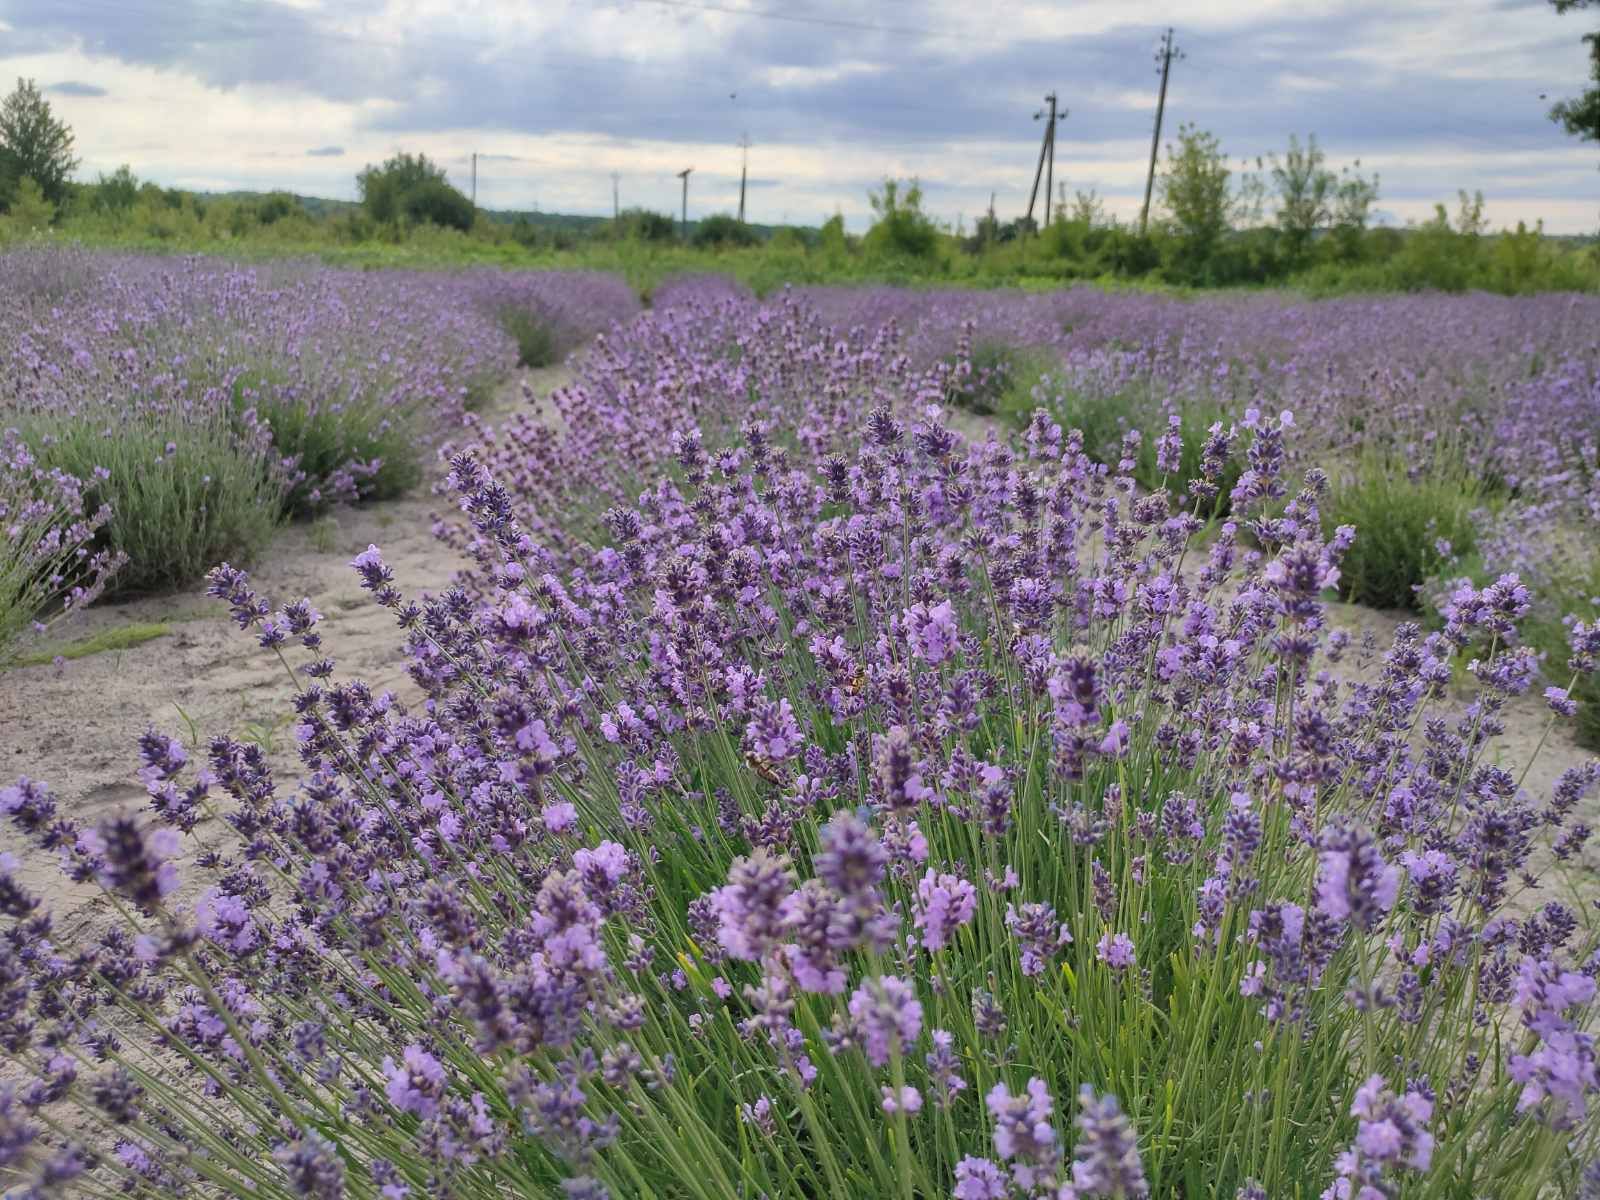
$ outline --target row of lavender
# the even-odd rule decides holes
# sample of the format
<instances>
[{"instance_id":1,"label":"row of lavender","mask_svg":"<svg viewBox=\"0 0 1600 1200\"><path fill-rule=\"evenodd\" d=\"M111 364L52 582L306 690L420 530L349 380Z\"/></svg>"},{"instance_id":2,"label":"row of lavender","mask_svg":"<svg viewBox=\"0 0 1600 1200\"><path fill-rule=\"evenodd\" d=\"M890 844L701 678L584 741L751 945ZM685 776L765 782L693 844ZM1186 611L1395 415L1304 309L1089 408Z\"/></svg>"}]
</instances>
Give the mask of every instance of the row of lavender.
<instances>
[{"instance_id":1,"label":"row of lavender","mask_svg":"<svg viewBox=\"0 0 1600 1200\"><path fill-rule=\"evenodd\" d=\"M496 272L422 273L333 271L306 264L244 266L211 260L105 255L67 249L33 249L0 255L0 528L0 645L52 595L78 607L107 586L135 593L193 580L222 557L245 558L258 551L280 519L334 502L396 495L418 483L439 437L455 428L466 408L481 405L519 360L521 336L535 329L551 356L563 355L638 306L625 284L605 277Z\"/></svg>"},{"instance_id":2,"label":"row of lavender","mask_svg":"<svg viewBox=\"0 0 1600 1200\"><path fill-rule=\"evenodd\" d=\"M1108 293L1088 287L1043 294L808 288L799 292L831 325L873 329L893 322L906 333L908 350L920 364L946 357L964 337L975 346L1047 351L1044 399L1086 402L1109 394L1130 402L1129 428L1142 419L1161 429L1169 413L1195 408L1291 408L1297 416L1301 454L1341 453L1377 439L1420 450L1444 440L1464 454L1471 469L1539 497L1578 500L1591 517L1600 517L1600 297L1552 294L1530 298L1428 295L1301 302L1270 294L1182 300L1156 294Z\"/></svg>"},{"instance_id":3,"label":"row of lavender","mask_svg":"<svg viewBox=\"0 0 1600 1200\"><path fill-rule=\"evenodd\" d=\"M1376 607L1436 614L1461 578L1480 587L1513 570L1532 589L1534 608L1523 635L1546 659L1551 686L1566 685L1567 616L1600 616L1600 317L1600 301L1591 296L1551 295L1530 298L1419 296L1298 303L1280 296L1212 297L1190 301L1137 293L1108 294L1087 289L1038 296L813 289L804 294L835 326L874 329L892 323L904 330L910 355L921 365L949 359L953 348L966 347L970 361L951 398L1024 426L1038 404L1085 435L1086 450L1108 464L1130 454L1141 486L1182 489L1197 474L1211 423L1237 420L1247 408L1295 413L1292 463L1326 469L1332 486L1321 507L1326 531L1347 522L1363 529L1342 567L1345 598ZM1579 728L1587 745L1600 746L1600 685L1580 688L1587 705ZM1153 436L1172 427L1182 440L1175 471L1162 470ZM1130 429L1148 434L1141 445L1123 444Z\"/></svg>"},{"instance_id":4,"label":"row of lavender","mask_svg":"<svg viewBox=\"0 0 1600 1200\"><path fill-rule=\"evenodd\" d=\"M140 743L151 811L81 828L29 780L0 793L13 828L115 897L122 922L60 945L39 900L7 881L0 1037L32 1082L0 1090L0 1154L51 1189L278 1197L952 1197L956 1200L1594 1195L1600 1190L1594 914L1557 886L1590 837L1579 817L1600 767L1576 766L1537 796L1498 757L1505 716L1537 674L1516 633L1530 597L1513 577L1455 591L1436 633L1408 624L1383 648L1331 631L1322 601L1362 531L1323 529L1324 473L1289 474L1299 423L1253 409L1210 432L1186 495L1139 485L1132 453L1108 465L1043 412L1016 443L964 440L934 404L960 382L961 363L920 369L892 331L843 335L792 296L765 306L688 289L596 344L548 427L526 418L453 455L448 486L461 515L438 533L472 554L474 572L446 596L408 600L375 546L351 565L405 633L409 673L425 703L377 694L339 669L306 601L275 607L234 568L214 571L210 589L293 678L303 779L277 781L255 747L219 738L197 755L157 732ZM173 842L203 836L204 898L179 906ZM1600 629L1571 629L1570 670L1595 671ZM1181 433L1156 430L1158 465L1177 474Z\"/></svg>"}]
</instances>

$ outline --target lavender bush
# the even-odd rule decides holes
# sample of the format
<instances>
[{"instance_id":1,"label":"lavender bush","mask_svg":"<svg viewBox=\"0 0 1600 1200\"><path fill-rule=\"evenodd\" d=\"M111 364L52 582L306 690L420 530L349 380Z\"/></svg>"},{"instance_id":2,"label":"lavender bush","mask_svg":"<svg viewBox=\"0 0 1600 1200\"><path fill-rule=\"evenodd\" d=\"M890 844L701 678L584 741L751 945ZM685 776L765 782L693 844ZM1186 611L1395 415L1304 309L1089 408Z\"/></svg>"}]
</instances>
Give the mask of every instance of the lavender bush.
<instances>
[{"instance_id":1,"label":"lavender bush","mask_svg":"<svg viewBox=\"0 0 1600 1200\"><path fill-rule=\"evenodd\" d=\"M0 434L0 558L0 668L9 664L20 633L29 628L40 633L56 620L93 602L122 563L111 551L92 549L93 538L110 517L109 508L90 509L84 498L84 482L61 472L45 470L13 430Z\"/></svg>"},{"instance_id":2,"label":"lavender bush","mask_svg":"<svg viewBox=\"0 0 1600 1200\"><path fill-rule=\"evenodd\" d=\"M230 566L212 572L209 588L293 681L303 779L281 785L256 747L218 738L201 757L154 731L139 744L150 811L80 827L32 780L0 793L13 829L110 897L119 920L66 942L7 859L0 1038L27 1078L0 1090L0 1157L38 1194L354 1196L956 1197L1538 1197L1596 1186L1595 939L1591 915L1553 888L1590 834L1574 817L1600 767L1577 766L1537 798L1495 758L1507 704L1533 685L1535 662L1515 637L1530 597L1514 576L1454 593L1438 633L1407 624L1384 649L1330 631L1322 605L1359 530L1321 534L1325 474L1287 479L1295 424L1251 409L1210 435L1189 497L1145 490L1040 411L1018 444L964 441L928 400L947 394L948 368L917 369L892 333L843 338L792 297L775 306L689 296L605 337L560 401L560 430L521 423L453 456L449 484L476 567L460 588L410 601L374 546L351 565L405 633L413 695L376 694L330 659L307 601L275 607ZM1238 456L1229 519L1201 546L1195 510ZM1600 630L1573 628L1575 670L1593 672ZM1472 703L1451 709L1451 671L1471 652ZM181 836L206 887L182 902Z\"/></svg>"},{"instance_id":3,"label":"lavender bush","mask_svg":"<svg viewBox=\"0 0 1600 1200\"><path fill-rule=\"evenodd\" d=\"M307 513L330 503L394 497L416 486L438 438L456 428L466 407L481 404L517 362L517 347L491 313L511 307L539 316L553 352L566 352L602 326L632 314L637 303L618 280L573 274L350 272L293 263L251 267L204 259L162 259L33 247L0 256L0 427L15 427L42 467L81 479L91 508L111 506L97 542L129 560L113 586L126 591L152 590L192 580L224 556L242 562L260 551L281 516Z\"/></svg>"}]
</instances>

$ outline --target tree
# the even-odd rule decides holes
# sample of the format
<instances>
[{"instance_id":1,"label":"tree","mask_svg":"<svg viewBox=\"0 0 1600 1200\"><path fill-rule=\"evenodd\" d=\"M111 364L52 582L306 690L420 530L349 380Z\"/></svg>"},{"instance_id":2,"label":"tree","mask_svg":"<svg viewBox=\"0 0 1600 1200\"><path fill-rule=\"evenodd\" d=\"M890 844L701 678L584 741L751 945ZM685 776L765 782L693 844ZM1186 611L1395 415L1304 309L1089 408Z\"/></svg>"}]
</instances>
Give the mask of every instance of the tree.
<instances>
[{"instance_id":1,"label":"tree","mask_svg":"<svg viewBox=\"0 0 1600 1200\"><path fill-rule=\"evenodd\" d=\"M1093 228L1097 228L1108 224L1108 217L1103 203L1096 190L1092 188L1086 192L1080 189L1076 190L1070 206L1064 202L1058 208L1066 214L1066 218L1069 222Z\"/></svg>"},{"instance_id":2,"label":"tree","mask_svg":"<svg viewBox=\"0 0 1600 1200\"><path fill-rule=\"evenodd\" d=\"M1292 261L1304 256L1316 231L1332 218L1331 205L1336 192L1336 177L1325 165L1325 157L1312 133L1303 149L1296 135L1291 134L1289 148L1282 160L1275 153L1269 156L1271 176L1278 195L1277 221L1284 237L1285 247Z\"/></svg>"},{"instance_id":3,"label":"tree","mask_svg":"<svg viewBox=\"0 0 1600 1200\"><path fill-rule=\"evenodd\" d=\"M1202 269L1231 223L1235 204L1230 185L1231 172L1215 135L1188 123L1180 126L1177 149L1168 144L1166 168L1161 181L1161 200L1168 212L1182 248L1182 255L1192 271Z\"/></svg>"},{"instance_id":4,"label":"tree","mask_svg":"<svg viewBox=\"0 0 1600 1200\"><path fill-rule=\"evenodd\" d=\"M412 155L403 151L376 168L369 164L356 177L363 207L376 222L391 224L406 220L416 223L433 223L467 230L471 228L474 216L471 200L447 182L445 171L422 154Z\"/></svg>"},{"instance_id":5,"label":"tree","mask_svg":"<svg viewBox=\"0 0 1600 1200\"><path fill-rule=\"evenodd\" d=\"M1376 173L1369 179L1360 173L1360 163L1358 159L1353 165L1342 169L1334 191L1332 224L1340 255L1346 259L1354 259L1359 254L1364 232L1379 193L1379 178Z\"/></svg>"},{"instance_id":6,"label":"tree","mask_svg":"<svg viewBox=\"0 0 1600 1200\"><path fill-rule=\"evenodd\" d=\"M128 165L124 164L116 169L111 175L99 174L92 193L94 207L111 212L123 212L133 207L139 196L139 183Z\"/></svg>"},{"instance_id":7,"label":"tree","mask_svg":"<svg viewBox=\"0 0 1600 1200\"><path fill-rule=\"evenodd\" d=\"M1580 96L1557 102L1550 111L1551 119L1561 124L1569 134L1584 140L1600 142L1600 29L1585 35L1583 39L1590 48L1590 85ZM1561 14L1600 5L1600 0L1550 0L1557 13Z\"/></svg>"},{"instance_id":8,"label":"tree","mask_svg":"<svg viewBox=\"0 0 1600 1200\"><path fill-rule=\"evenodd\" d=\"M45 231L54 219L56 210L38 185L29 176L23 175L19 181L9 207L6 224L14 234L27 235Z\"/></svg>"},{"instance_id":9,"label":"tree","mask_svg":"<svg viewBox=\"0 0 1600 1200\"><path fill-rule=\"evenodd\" d=\"M728 214L717 214L700 220L691 239L693 245L706 248L745 247L756 245L760 240L759 235L747 225Z\"/></svg>"},{"instance_id":10,"label":"tree","mask_svg":"<svg viewBox=\"0 0 1600 1200\"><path fill-rule=\"evenodd\" d=\"M933 254L937 246L937 230L932 221L921 209L922 193L919 182L914 179L902 189L898 179L885 179L882 190L869 193L869 201L877 218L867 234L864 243L868 248L913 257L927 257Z\"/></svg>"},{"instance_id":11,"label":"tree","mask_svg":"<svg viewBox=\"0 0 1600 1200\"><path fill-rule=\"evenodd\" d=\"M50 203L58 204L65 198L69 177L79 163L72 155L74 137L70 128L56 118L34 81L19 78L16 88L0 104L0 186L25 176L33 180Z\"/></svg>"}]
</instances>

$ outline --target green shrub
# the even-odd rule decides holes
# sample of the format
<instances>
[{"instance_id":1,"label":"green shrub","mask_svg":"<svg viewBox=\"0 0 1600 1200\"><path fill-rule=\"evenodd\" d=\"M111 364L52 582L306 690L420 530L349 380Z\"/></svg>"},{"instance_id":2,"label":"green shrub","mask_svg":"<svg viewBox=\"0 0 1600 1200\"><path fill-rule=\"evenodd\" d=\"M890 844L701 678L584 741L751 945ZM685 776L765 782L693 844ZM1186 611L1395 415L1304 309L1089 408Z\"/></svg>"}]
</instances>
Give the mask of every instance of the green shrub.
<instances>
[{"instance_id":1,"label":"green shrub","mask_svg":"<svg viewBox=\"0 0 1600 1200\"><path fill-rule=\"evenodd\" d=\"M757 245L761 240L758 234L746 224L727 214L716 214L699 222L690 240L694 246L702 248L749 247Z\"/></svg>"},{"instance_id":2,"label":"green shrub","mask_svg":"<svg viewBox=\"0 0 1600 1200\"><path fill-rule=\"evenodd\" d=\"M554 334L546 320L531 309L514 305L508 305L499 309L496 315L501 326L518 346L518 366L534 368L552 365L558 358Z\"/></svg>"},{"instance_id":3,"label":"green shrub","mask_svg":"<svg viewBox=\"0 0 1600 1200\"><path fill-rule=\"evenodd\" d=\"M973 345L969 358L971 370L963 377L951 381L948 399L952 405L984 416L1005 411L1008 416L1018 416L1023 422L1032 410L1031 393L1043 373L1045 362L1042 356L1030 353L1000 341L984 340ZM951 356L944 361L956 366L959 357Z\"/></svg>"},{"instance_id":4,"label":"green shrub","mask_svg":"<svg viewBox=\"0 0 1600 1200\"><path fill-rule=\"evenodd\" d=\"M219 561L241 562L254 560L269 541L284 512L283 485L272 475L267 457L244 448L224 421L196 421L171 414L137 416L109 428L103 421L81 417L39 423L24 432L45 468L57 467L93 484L84 490L93 507L107 501L112 507L111 519L97 535L103 543L127 555L127 563L114 578L106 594L126 596L160 591L194 582Z\"/></svg>"},{"instance_id":5,"label":"green shrub","mask_svg":"<svg viewBox=\"0 0 1600 1200\"><path fill-rule=\"evenodd\" d=\"M899 181L891 178L885 180L881 191L871 193L870 200L876 219L862 243L871 252L913 259L927 259L934 256L938 245L938 230L921 206L923 196L919 183L914 180L902 190Z\"/></svg>"},{"instance_id":6,"label":"green shrub","mask_svg":"<svg viewBox=\"0 0 1600 1200\"><path fill-rule=\"evenodd\" d=\"M617 217L602 227L604 235L613 240L652 242L670 242L676 237L676 222L668 215L638 208L623 210Z\"/></svg>"},{"instance_id":7,"label":"green shrub","mask_svg":"<svg viewBox=\"0 0 1600 1200\"><path fill-rule=\"evenodd\" d=\"M1563 618L1571 616L1592 624L1600 618L1600 558L1590 563L1586 575L1577 582L1585 586L1555 592L1525 624L1522 633L1525 642L1543 655L1543 674L1548 686L1569 689L1569 697L1577 702L1578 710L1573 722L1573 732L1580 745L1592 750L1600 750L1600 674L1590 673L1574 677L1567 664L1572 654L1568 627Z\"/></svg>"},{"instance_id":8,"label":"green shrub","mask_svg":"<svg viewBox=\"0 0 1600 1200\"><path fill-rule=\"evenodd\" d=\"M1418 586L1439 573L1453 556L1472 553L1477 540L1473 513L1483 507L1487 499L1482 483L1451 454L1436 454L1427 466L1414 467L1396 450L1366 452L1343 479L1336 481L1320 509L1326 533L1339 526L1350 525L1356 529L1356 540L1343 559L1338 590L1345 599L1377 608L1421 610Z\"/></svg>"},{"instance_id":9,"label":"green shrub","mask_svg":"<svg viewBox=\"0 0 1600 1200\"><path fill-rule=\"evenodd\" d=\"M358 480L361 499L392 499L415 487L422 479L422 450L413 414L383 403L377 386L339 403L308 404L267 373L258 372L236 378L232 390L234 420L253 410L256 419L271 428L274 458L294 458L306 478L292 485L283 498L283 509L292 516L302 517L324 506L328 497L317 490L319 484L348 463L379 461L377 471Z\"/></svg>"},{"instance_id":10,"label":"green shrub","mask_svg":"<svg viewBox=\"0 0 1600 1200\"><path fill-rule=\"evenodd\" d=\"M423 181L406 192L401 203L402 212L407 220L414 224L430 224L465 232L472 229L475 218L475 208L468 197L442 179Z\"/></svg>"}]
</instances>

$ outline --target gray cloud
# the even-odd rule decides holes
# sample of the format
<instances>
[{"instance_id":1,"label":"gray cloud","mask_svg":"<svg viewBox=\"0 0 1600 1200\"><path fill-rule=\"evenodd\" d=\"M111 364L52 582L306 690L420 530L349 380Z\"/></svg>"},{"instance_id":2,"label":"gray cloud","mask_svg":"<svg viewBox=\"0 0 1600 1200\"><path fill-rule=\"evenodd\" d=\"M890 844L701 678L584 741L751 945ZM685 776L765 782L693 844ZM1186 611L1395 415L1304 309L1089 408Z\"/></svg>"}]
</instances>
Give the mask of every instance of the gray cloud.
<instances>
[{"instance_id":1,"label":"gray cloud","mask_svg":"<svg viewBox=\"0 0 1600 1200\"><path fill-rule=\"evenodd\" d=\"M769 20L645 2L575 5L536 38L475 36L462 27L392 19L390 0L345 0L325 13L270 2L220 7L202 0L0 0L0 57L72 47L125 62L183 71L217 88L269 87L343 104L372 102L362 129L404 146L407 136L462 132L607 138L614 143L732 144L742 130L753 137L752 164L770 147L831 147L940 164L923 176L930 201L1027 188L1041 129L1031 118L1042 94L1054 87L1071 113L1058 134L1057 177L1086 185L1105 161L1137 161L1148 143L1156 82L1151 63L1157 28L1129 24L1074 34L1073 9L1061 5L1061 36L1009 37L998 23L981 37L960 36L974 21L951 0L899 7L880 19L837 0L811 0L804 13L836 24ZM1585 75L1580 27L1554 18L1543 0L1419 0L1397 7L1338 3L1228 21L1196 17L1177 33L1187 57L1174 66L1168 104L1168 137L1186 120L1217 133L1230 156L1252 158L1284 146L1290 132L1317 134L1332 163L1383 158L1385 197L1426 198L1480 185L1494 195L1580 199L1594 194L1592 175L1563 166L1502 168L1507 155L1549 155L1571 145L1549 121L1539 93L1568 94ZM642 30L662 30L661 49L644 60L593 48L592 22L620 13ZM1427 154L1476 164L1460 178L1440 179ZM538 171L550 164L515 154L483 154L481 159ZM308 157L338 157L333 146L307 151ZM901 27L957 33L929 38ZM713 9L737 8L743 0L718 0Z\"/></svg>"},{"instance_id":2,"label":"gray cloud","mask_svg":"<svg viewBox=\"0 0 1600 1200\"><path fill-rule=\"evenodd\" d=\"M334 157L342 157L345 152L342 146L325 146L306 150L306 156L315 158Z\"/></svg>"},{"instance_id":3,"label":"gray cloud","mask_svg":"<svg viewBox=\"0 0 1600 1200\"><path fill-rule=\"evenodd\" d=\"M64 81L46 86L43 90L48 93L74 97L93 98L107 95L106 89L93 84L74 81Z\"/></svg>"}]
</instances>

